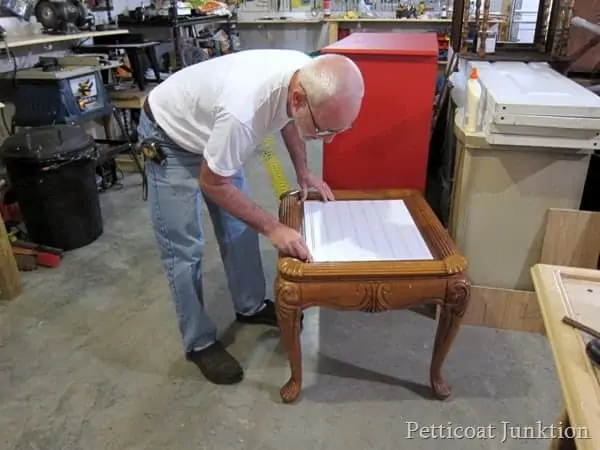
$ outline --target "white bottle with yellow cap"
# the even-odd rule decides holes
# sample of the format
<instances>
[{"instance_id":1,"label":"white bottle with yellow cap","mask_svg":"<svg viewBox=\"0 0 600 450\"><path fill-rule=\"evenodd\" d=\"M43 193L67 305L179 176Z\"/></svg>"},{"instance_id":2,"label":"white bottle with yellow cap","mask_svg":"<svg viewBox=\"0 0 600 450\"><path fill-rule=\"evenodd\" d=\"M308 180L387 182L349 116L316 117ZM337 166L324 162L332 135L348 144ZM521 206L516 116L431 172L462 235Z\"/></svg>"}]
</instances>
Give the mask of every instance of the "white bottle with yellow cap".
<instances>
[{"instance_id":1,"label":"white bottle with yellow cap","mask_svg":"<svg viewBox=\"0 0 600 450\"><path fill-rule=\"evenodd\" d=\"M477 68L472 68L466 87L465 121L464 126L466 132L473 133L478 131L479 115L479 109L482 91L479 80Z\"/></svg>"}]
</instances>

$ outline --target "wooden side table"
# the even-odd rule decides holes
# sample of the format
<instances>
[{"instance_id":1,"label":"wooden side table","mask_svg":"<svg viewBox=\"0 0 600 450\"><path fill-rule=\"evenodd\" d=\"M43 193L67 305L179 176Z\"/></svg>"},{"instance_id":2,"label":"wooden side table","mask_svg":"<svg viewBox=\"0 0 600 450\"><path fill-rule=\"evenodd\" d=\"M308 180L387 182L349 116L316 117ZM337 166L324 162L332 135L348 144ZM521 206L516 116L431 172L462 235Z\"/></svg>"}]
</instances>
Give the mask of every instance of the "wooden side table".
<instances>
[{"instance_id":1,"label":"wooden side table","mask_svg":"<svg viewBox=\"0 0 600 450\"><path fill-rule=\"evenodd\" d=\"M335 261L320 261L308 263L283 255L279 256L277 275L275 284L277 313L283 341L290 362L291 376L280 392L282 400L287 403L295 401L301 392L302 374L300 336L300 318L302 309L315 306L351 311L355 310L373 313L395 309L404 309L427 303L438 304L440 312L430 371L430 384L437 398L444 399L451 395L451 389L442 375L442 367L459 327L470 297L470 286L466 272L466 260L458 252L446 231L420 193L411 190L381 191L335 191L336 201L326 204L343 207L346 200L354 204L354 214L373 216L366 204L381 213L381 217L346 217L339 221L358 229L352 237L341 232L328 238L339 241L360 240L361 236L380 237L385 235L390 248L397 247L397 255L421 242L421 251L430 255L421 260L419 255L397 259L393 257L341 260L335 257L335 248L330 254ZM279 211L281 222L301 232L314 243L315 224L305 218L308 203L300 202L297 193L287 193L282 196ZM404 218L391 217L392 209L405 211ZM324 213L319 228L327 227L328 216ZM315 251L323 253L323 246L316 245ZM319 200L314 195L308 201ZM310 213L313 220L319 214Z\"/></svg>"},{"instance_id":2,"label":"wooden side table","mask_svg":"<svg viewBox=\"0 0 600 450\"><path fill-rule=\"evenodd\" d=\"M600 271L569 267L537 264L531 270L533 280L549 343L551 347L565 403L565 408L552 431L551 449L557 450L561 449L596 450L600 449L600 371L587 356L585 348L590 336L564 323L562 318L567 316L596 330L600 329Z\"/></svg>"}]
</instances>

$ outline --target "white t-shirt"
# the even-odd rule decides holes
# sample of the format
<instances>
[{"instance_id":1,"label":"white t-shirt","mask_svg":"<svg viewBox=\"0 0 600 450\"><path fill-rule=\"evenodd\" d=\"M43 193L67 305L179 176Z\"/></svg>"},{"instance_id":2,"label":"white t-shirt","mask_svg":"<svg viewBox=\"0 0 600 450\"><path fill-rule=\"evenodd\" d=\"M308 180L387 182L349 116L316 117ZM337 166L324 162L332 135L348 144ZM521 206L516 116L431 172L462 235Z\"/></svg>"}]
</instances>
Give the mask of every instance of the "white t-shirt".
<instances>
[{"instance_id":1,"label":"white t-shirt","mask_svg":"<svg viewBox=\"0 0 600 450\"><path fill-rule=\"evenodd\" d=\"M218 57L185 68L175 73L154 88L148 96L148 101L156 122L173 141L187 151L202 154L211 170L221 176L231 176L242 167L247 156L253 152L266 137L279 131L291 120L287 113L287 97L289 82L295 71L310 61L310 56L297 50L248 50Z\"/></svg>"}]
</instances>

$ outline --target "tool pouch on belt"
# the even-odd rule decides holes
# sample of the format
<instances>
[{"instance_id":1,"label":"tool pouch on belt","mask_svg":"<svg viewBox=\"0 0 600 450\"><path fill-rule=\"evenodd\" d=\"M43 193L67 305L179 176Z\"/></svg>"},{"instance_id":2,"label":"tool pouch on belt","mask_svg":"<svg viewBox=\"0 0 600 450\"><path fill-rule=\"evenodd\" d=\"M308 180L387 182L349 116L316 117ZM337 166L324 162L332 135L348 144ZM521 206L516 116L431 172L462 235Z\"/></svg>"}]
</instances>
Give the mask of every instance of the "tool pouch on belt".
<instances>
[{"instance_id":1,"label":"tool pouch on belt","mask_svg":"<svg viewBox=\"0 0 600 450\"><path fill-rule=\"evenodd\" d=\"M155 140L151 139L145 139L140 144L140 149L145 159L153 162L160 165L164 164L166 160L166 157L162 147L161 143Z\"/></svg>"}]
</instances>

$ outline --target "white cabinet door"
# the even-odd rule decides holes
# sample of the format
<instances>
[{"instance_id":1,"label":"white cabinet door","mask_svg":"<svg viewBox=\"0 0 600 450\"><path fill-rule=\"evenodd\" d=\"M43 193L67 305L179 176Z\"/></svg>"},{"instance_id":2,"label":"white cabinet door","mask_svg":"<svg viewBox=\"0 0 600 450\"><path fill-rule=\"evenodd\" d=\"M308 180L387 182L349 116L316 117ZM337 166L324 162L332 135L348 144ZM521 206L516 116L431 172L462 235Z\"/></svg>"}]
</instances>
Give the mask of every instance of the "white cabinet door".
<instances>
[{"instance_id":1,"label":"white cabinet door","mask_svg":"<svg viewBox=\"0 0 600 450\"><path fill-rule=\"evenodd\" d=\"M512 10L512 14L509 27L509 39L511 42L526 43L533 43L534 39L539 4L539 0L513 0Z\"/></svg>"}]
</instances>

